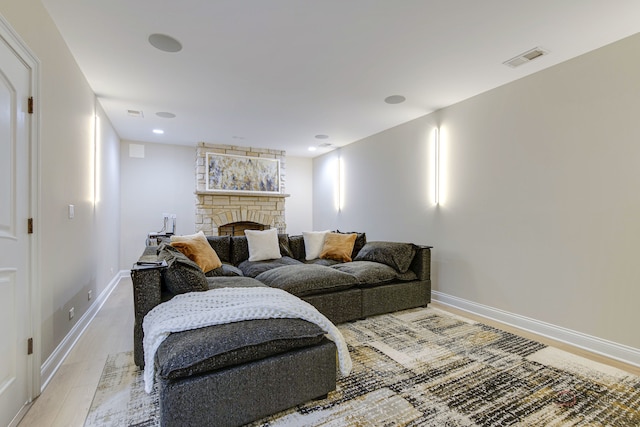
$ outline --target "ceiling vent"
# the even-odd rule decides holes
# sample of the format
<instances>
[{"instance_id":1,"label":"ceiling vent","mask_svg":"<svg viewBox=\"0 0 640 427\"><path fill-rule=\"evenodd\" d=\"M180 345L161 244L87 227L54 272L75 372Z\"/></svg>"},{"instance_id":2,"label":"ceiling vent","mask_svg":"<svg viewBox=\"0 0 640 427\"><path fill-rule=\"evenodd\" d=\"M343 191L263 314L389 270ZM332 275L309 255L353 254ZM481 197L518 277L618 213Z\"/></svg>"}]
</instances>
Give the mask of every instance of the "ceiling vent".
<instances>
[{"instance_id":1,"label":"ceiling vent","mask_svg":"<svg viewBox=\"0 0 640 427\"><path fill-rule=\"evenodd\" d=\"M539 47L535 47L537 48L532 49L517 56L507 61L503 62L503 64L508 66L512 68L515 68L538 58L549 53L547 51Z\"/></svg>"},{"instance_id":2,"label":"ceiling vent","mask_svg":"<svg viewBox=\"0 0 640 427\"><path fill-rule=\"evenodd\" d=\"M129 109L128 108L127 112L129 116L140 118L143 118L143 114L142 111Z\"/></svg>"}]
</instances>

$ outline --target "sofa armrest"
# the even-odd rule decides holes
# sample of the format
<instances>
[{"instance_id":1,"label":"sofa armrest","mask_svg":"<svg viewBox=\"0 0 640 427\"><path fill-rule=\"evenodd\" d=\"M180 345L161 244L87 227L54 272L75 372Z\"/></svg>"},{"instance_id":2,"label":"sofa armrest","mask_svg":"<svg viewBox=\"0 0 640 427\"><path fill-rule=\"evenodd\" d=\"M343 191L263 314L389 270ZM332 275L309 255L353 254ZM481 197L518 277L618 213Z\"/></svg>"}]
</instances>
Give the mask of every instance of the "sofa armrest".
<instances>
[{"instance_id":1,"label":"sofa armrest","mask_svg":"<svg viewBox=\"0 0 640 427\"><path fill-rule=\"evenodd\" d=\"M142 347L142 342L143 334L142 325L144 317L149 311L162 302L161 292L162 282L161 278L162 266L154 267L136 265L131 268L131 276L133 284L134 310L134 358L136 365L142 368L144 365L144 357ZM157 256L155 256L155 248L151 247L146 248L144 254L140 257L140 261L150 261L157 260Z\"/></svg>"},{"instance_id":2,"label":"sofa armrest","mask_svg":"<svg viewBox=\"0 0 640 427\"><path fill-rule=\"evenodd\" d=\"M432 246L425 246L417 245L417 251L412 262L410 266L410 270L414 271L418 279L423 281L430 280L431 251Z\"/></svg>"}]
</instances>

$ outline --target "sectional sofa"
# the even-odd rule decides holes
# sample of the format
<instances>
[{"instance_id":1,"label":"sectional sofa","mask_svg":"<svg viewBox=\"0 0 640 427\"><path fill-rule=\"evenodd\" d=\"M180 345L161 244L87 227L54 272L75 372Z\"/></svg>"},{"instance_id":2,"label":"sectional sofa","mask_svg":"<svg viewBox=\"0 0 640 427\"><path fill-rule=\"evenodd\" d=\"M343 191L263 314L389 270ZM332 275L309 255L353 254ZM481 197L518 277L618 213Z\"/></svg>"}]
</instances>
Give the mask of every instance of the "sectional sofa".
<instances>
[{"instance_id":1,"label":"sectional sofa","mask_svg":"<svg viewBox=\"0 0 640 427\"><path fill-rule=\"evenodd\" d=\"M134 360L139 367L152 362L156 366L160 397L161 425L241 425L306 401L323 396L336 388L336 347L316 325L299 319L270 319L245 321L170 334L158 349L153 361L144 359L142 326L145 315L156 306L177 294L226 287L269 287L282 289L309 303L335 324L395 311L428 305L431 293L430 270L431 247L399 242L367 242L365 233L324 233L324 252L312 245L319 236L277 234L277 250L273 245L265 252L256 236L207 236L206 240L219 260L215 268L202 267L189 252L180 247L179 238L172 245L148 246L132 269L135 318L134 325ZM327 249L328 235L340 242L337 247ZM342 243L348 237L353 242L346 253Z\"/></svg>"}]
</instances>

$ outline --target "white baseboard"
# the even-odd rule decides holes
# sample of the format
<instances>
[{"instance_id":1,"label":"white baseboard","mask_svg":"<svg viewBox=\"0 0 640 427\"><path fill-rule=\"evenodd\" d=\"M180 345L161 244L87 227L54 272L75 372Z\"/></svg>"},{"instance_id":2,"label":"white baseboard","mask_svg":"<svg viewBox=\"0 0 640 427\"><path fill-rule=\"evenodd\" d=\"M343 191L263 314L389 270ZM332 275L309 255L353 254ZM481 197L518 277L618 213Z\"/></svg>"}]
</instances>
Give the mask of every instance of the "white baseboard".
<instances>
[{"instance_id":1,"label":"white baseboard","mask_svg":"<svg viewBox=\"0 0 640 427\"><path fill-rule=\"evenodd\" d=\"M130 274L130 270L121 270L116 274L103 291L94 301L83 315L72 328L62 341L42 365L41 368L41 393L53 377L85 330L121 280Z\"/></svg>"},{"instance_id":2,"label":"white baseboard","mask_svg":"<svg viewBox=\"0 0 640 427\"><path fill-rule=\"evenodd\" d=\"M632 365L640 367L640 349L609 341L558 326L494 308L440 292L432 290L432 299L440 304L448 306L490 319L527 331L564 343Z\"/></svg>"}]
</instances>

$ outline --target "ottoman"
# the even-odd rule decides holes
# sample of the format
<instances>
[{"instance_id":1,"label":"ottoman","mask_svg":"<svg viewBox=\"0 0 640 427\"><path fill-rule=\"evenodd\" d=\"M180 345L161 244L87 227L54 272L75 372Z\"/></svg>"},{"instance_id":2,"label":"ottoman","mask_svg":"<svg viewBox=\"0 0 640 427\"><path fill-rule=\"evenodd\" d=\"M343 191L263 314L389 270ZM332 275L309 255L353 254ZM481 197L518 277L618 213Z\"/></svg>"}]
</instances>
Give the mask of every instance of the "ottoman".
<instances>
[{"instance_id":1,"label":"ottoman","mask_svg":"<svg viewBox=\"0 0 640 427\"><path fill-rule=\"evenodd\" d=\"M334 343L326 338L321 328L314 324L300 319L266 319L243 321L170 334L157 350L155 359L159 396L161 426L240 426L324 395L336 388L336 348Z\"/></svg>"}]
</instances>

